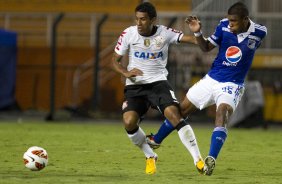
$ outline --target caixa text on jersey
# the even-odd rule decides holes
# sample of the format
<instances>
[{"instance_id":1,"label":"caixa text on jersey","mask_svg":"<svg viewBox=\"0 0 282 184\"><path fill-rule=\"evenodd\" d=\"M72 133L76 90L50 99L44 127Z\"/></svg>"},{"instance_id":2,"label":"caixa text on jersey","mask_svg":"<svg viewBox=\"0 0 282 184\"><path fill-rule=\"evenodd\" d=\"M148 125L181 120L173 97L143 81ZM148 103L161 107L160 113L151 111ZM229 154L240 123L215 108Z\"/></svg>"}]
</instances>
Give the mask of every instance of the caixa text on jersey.
<instances>
[{"instance_id":1,"label":"caixa text on jersey","mask_svg":"<svg viewBox=\"0 0 282 184\"><path fill-rule=\"evenodd\" d=\"M133 55L137 58L150 59L156 59L161 58L163 57L163 53L162 51L158 52L150 53L152 52L140 52L137 51L133 53L135 54Z\"/></svg>"}]
</instances>

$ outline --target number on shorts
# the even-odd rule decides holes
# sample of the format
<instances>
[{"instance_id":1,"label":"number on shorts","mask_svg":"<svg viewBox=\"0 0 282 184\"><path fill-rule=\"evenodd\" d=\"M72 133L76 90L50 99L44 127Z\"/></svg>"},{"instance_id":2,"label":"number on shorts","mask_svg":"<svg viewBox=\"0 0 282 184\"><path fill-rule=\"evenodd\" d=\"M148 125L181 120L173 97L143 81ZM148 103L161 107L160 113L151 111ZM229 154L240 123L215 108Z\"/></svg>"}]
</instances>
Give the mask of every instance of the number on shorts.
<instances>
[{"instance_id":1,"label":"number on shorts","mask_svg":"<svg viewBox=\"0 0 282 184\"><path fill-rule=\"evenodd\" d=\"M223 92L225 92L231 94L233 93L233 87L231 86L227 86L222 88Z\"/></svg>"}]
</instances>

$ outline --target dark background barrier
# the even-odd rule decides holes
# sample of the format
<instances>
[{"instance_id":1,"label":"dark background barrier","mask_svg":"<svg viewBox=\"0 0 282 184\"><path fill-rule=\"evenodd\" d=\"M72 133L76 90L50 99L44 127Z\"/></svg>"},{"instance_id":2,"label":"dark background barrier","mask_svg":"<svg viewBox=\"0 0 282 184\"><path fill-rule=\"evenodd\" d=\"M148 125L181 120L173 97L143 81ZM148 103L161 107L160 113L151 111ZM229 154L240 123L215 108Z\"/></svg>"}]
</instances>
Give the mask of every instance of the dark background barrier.
<instances>
[{"instance_id":1,"label":"dark background barrier","mask_svg":"<svg viewBox=\"0 0 282 184\"><path fill-rule=\"evenodd\" d=\"M13 32L2 30L0 28L0 110L10 110L15 108L17 109L15 98L15 90L16 74L17 52L17 34Z\"/></svg>"}]
</instances>

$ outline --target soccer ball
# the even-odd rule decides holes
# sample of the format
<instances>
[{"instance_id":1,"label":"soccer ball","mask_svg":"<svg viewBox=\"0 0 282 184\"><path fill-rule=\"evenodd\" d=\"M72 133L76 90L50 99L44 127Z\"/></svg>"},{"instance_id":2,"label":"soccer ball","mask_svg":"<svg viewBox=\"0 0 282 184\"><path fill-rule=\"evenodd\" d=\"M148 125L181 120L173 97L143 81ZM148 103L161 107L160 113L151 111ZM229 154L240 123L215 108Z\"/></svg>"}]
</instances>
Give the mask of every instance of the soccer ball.
<instances>
[{"instance_id":1,"label":"soccer ball","mask_svg":"<svg viewBox=\"0 0 282 184\"><path fill-rule=\"evenodd\" d=\"M24 153L23 158L25 166L29 169L33 171L39 171L46 167L48 163L48 155L46 150L40 147L36 146L32 146Z\"/></svg>"}]
</instances>

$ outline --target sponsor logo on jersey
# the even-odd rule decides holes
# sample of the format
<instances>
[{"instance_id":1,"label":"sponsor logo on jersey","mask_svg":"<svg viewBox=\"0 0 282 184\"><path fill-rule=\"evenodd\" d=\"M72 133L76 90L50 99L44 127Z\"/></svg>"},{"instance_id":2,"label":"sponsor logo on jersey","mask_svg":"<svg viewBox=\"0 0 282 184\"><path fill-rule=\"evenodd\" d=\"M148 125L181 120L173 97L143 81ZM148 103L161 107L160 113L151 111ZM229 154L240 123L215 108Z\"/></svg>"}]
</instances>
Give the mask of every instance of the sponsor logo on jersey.
<instances>
[{"instance_id":1,"label":"sponsor logo on jersey","mask_svg":"<svg viewBox=\"0 0 282 184\"><path fill-rule=\"evenodd\" d=\"M236 63L240 61L242 56L242 52L241 52L240 48L239 48L235 46L230 46L226 51L225 56L228 62L232 63L232 64Z\"/></svg>"},{"instance_id":2,"label":"sponsor logo on jersey","mask_svg":"<svg viewBox=\"0 0 282 184\"><path fill-rule=\"evenodd\" d=\"M251 49L255 49L256 43L256 41L252 39L249 39L248 42L247 46Z\"/></svg>"},{"instance_id":3,"label":"sponsor logo on jersey","mask_svg":"<svg viewBox=\"0 0 282 184\"><path fill-rule=\"evenodd\" d=\"M134 56L137 58L141 58L146 60L151 59L156 59L161 58L163 57L163 53L162 51L153 53L149 52L140 52L136 51L135 53L134 51Z\"/></svg>"}]
</instances>

